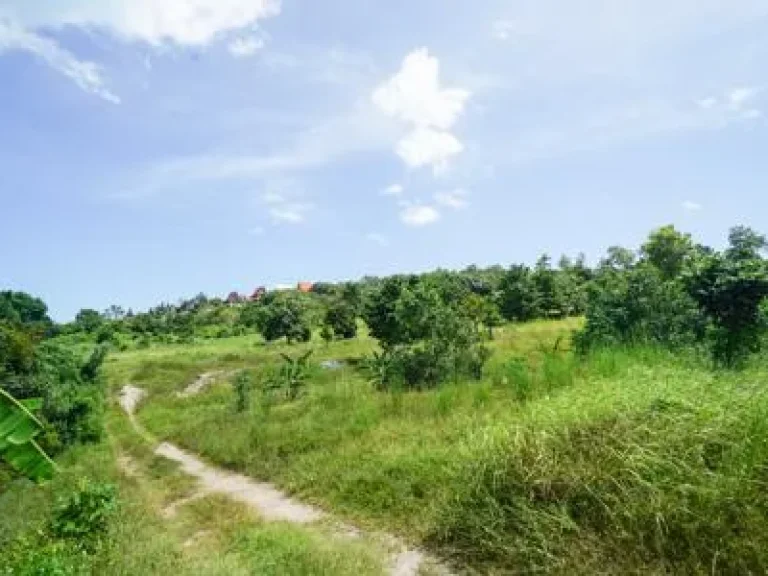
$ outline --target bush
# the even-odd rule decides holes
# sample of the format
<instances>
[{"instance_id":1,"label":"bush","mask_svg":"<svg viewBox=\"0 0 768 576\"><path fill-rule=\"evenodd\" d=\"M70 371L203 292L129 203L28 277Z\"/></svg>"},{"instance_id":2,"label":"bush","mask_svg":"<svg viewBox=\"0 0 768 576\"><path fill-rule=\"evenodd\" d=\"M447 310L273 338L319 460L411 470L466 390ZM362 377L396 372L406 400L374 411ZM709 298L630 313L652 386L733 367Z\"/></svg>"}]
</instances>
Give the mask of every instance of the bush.
<instances>
[{"instance_id":1,"label":"bush","mask_svg":"<svg viewBox=\"0 0 768 576\"><path fill-rule=\"evenodd\" d=\"M59 502L54 512L50 527L51 533L58 538L75 540L89 550L96 546L108 530L110 520L117 508L118 503L116 486L109 484L89 484L85 483L65 500Z\"/></svg>"},{"instance_id":2,"label":"bush","mask_svg":"<svg viewBox=\"0 0 768 576\"><path fill-rule=\"evenodd\" d=\"M581 353L593 347L606 345L655 343L675 347L690 345L702 339L706 329L706 320L693 299L686 293L682 284L678 279L664 280L656 269L645 263L625 271L611 269L603 270L588 288L587 320L584 329L575 335L574 345Z\"/></svg>"},{"instance_id":3,"label":"bush","mask_svg":"<svg viewBox=\"0 0 768 576\"><path fill-rule=\"evenodd\" d=\"M437 289L414 279L396 279L385 282L371 300L367 313L367 319L372 332L380 341L384 351L367 362L368 369L376 385L381 388L399 387L418 388L430 388L450 379L457 380L462 377L481 378L483 366L489 355L477 326L463 305L465 300L456 301L453 306L445 302Z\"/></svg>"}]
</instances>

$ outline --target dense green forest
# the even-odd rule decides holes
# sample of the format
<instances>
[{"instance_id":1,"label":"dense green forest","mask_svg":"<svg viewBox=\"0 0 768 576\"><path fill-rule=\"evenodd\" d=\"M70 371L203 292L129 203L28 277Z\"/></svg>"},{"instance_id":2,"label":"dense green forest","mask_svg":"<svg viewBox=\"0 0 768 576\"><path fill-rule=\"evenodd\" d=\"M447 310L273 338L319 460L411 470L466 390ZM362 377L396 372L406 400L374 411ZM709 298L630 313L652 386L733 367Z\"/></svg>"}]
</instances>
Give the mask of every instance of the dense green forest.
<instances>
[{"instance_id":1,"label":"dense green forest","mask_svg":"<svg viewBox=\"0 0 768 576\"><path fill-rule=\"evenodd\" d=\"M30 506L41 506L22 527L0 522L0 574L91 574L115 559L114 524L119 519L120 482L72 479L79 451L120 443L107 401L121 377L154 386L153 393L168 393L174 373L182 379L199 364L186 352L209 343L239 342L237 350L219 358L219 364L240 370L232 382L234 413L208 400L190 400L186 418L171 395L148 409L147 421L165 435L196 449L215 462L282 482L323 502L388 529L413 531L423 544L462 568L491 573L760 573L768 569L768 502L765 496L767 452L763 438L767 360L760 354L768 329L768 263L763 256L766 238L747 227L733 227L722 251L703 245L669 225L653 231L637 250L613 246L594 267L583 258L561 257L555 266L546 254L532 266L522 264L315 284L308 294L297 290L270 291L254 301L231 303L204 295L137 313L114 305L104 312L84 308L71 323L56 324L41 300L22 292L0 291L0 384L7 395L22 403L40 425L34 441L60 465L58 473L68 478L58 504L30 498ZM422 479L410 462L388 479L354 478L376 495L399 490L403 482L426 485L391 499L389 507L350 489L336 493L350 471L333 449L348 426L367 427L386 403L411 402L415 411L427 398L439 403L436 428L398 437L404 446L417 446L419 436L439 448L419 465L434 477ZM317 429L302 451L326 440L323 456L337 476L325 486L322 471L309 482L290 467L292 446L272 445L289 439L299 421L310 430L342 404L321 394L334 375L318 369L320 358L351 365L350 380L361 389L358 406L346 407L346 421ZM0 445L0 513L4 510L3 492L18 494L28 482ZM526 345L516 327L573 319L553 340ZM472 437L470 456L449 455L449 446L480 421L494 427L493 438ZM271 462L270 448L288 455L270 467L250 461L248 450ZM281 366L263 368L273 347L287 357ZM229 454L240 433L251 435L247 450ZM595 403L578 414L565 411L592 394ZM305 406L288 419L274 405ZM371 443L370 459L394 449ZM414 517L408 520L391 510L397 501ZM752 380L751 397L740 387L744 374ZM110 385L105 371L111 363L115 376ZM467 419L448 425L452 412ZM249 353L258 355L258 368L248 363ZM156 349L165 361L146 355ZM312 402L327 402L315 413ZM275 401L275 388L287 391ZM617 390L605 386L617 378Z\"/></svg>"}]
</instances>

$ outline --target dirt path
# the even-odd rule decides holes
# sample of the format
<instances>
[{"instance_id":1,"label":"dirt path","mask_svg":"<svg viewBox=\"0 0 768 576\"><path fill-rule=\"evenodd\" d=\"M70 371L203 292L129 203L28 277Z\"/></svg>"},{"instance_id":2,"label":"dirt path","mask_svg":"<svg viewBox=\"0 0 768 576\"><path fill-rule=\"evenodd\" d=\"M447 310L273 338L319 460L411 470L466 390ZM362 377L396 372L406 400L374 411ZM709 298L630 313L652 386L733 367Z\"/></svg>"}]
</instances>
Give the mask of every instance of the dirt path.
<instances>
[{"instance_id":1,"label":"dirt path","mask_svg":"<svg viewBox=\"0 0 768 576\"><path fill-rule=\"evenodd\" d=\"M196 457L164 441L155 448L155 453L179 464L183 472L199 480L200 492L191 498L178 502L164 511L167 515L173 515L178 507L202 495L213 493L225 495L252 508L264 519L274 521L285 521L298 524L309 524L327 516L323 511L289 497L271 484L258 482L251 478L207 465ZM418 576L423 568L430 567L430 573L450 576L450 572L433 559L418 550L409 548L393 536L386 535L383 539L389 543L388 547L397 551L391 553L388 574L392 576ZM121 392L119 402L137 432L146 438L152 439L136 420L135 413L139 404L146 395L144 390L131 386L125 386ZM351 534L358 537L366 533L353 526L339 524L345 529L337 531L337 535Z\"/></svg>"},{"instance_id":2,"label":"dirt path","mask_svg":"<svg viewBox=\"0 0 768 576\"><path fill-rule=\"evenodd\" d=\"M168 443L164 442L156 448L155 453L180 464L184 472L200 481L202 491L206 493L217 493L226 495L253 508L266 520L280 520L296 523L310 523L320 519L323 515L319 510L292 500L269 484L256 482L248 477L220 470L207 465L195 457Z\"/></svg>"},{"instance_id":3,"label":"dirt path","mask_svg":"<svg viewBox=\"0 0 768 576\"><path fill-rule=\"evenodd\" d=\"M199 376L181 392L178 393L178 396L184 398L194 396L201 393L208 386L217 380L225 378L234 374L235 371L218 370L216 371L208 372L204 373Z\"/></svg>"}]
</instances>

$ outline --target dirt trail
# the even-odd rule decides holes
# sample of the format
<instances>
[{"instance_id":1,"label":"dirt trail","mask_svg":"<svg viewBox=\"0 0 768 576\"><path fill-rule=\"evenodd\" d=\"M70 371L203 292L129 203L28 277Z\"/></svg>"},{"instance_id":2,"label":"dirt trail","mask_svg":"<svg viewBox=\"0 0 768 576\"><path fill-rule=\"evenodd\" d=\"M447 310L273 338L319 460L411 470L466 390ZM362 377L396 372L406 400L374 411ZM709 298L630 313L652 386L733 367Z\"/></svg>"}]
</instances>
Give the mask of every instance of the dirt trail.
<instances>
[{"instance_id":1,"label":"dirt trail","mask_svg":"<svg viewBox=\"0 0 768 576\"><path fill-rule=\"evenodd\" d=\"M212 493L223 494L252 508L264 519L274 521L284 521L300 524L308 524L326 517L325 513L315 507L301 503L289 497L270 484L255 481L251 478L207 465L196 457L167 442L163 442L155 448L156 454L178 463L185 473L198 479L200 483L200 491L191 497L173 504L164 510L164 515L172 516L180 506L199 497ZM389 576L417 576L423 568L430 567L432 573L448 576L452 574L437 562L418 550L409 548L396 538L388 535L383 538L395 552L390 555ZM144 390L131 386L125 386L120 393L120 405L126 413L135 429L143 436L150 438L135 418L135 412L139 404L146 394ZM338 534L358 537L366 533L355 527L344 524Z\"/></svg>"},{"instance_id":2,"label":"dirt trail","mask_svg":"<svg viewBox=\"0 0 768 576\"><path fill-rule=\"evenodd\" d=\"M199 376L181 392L176 395L183 398L194 396L204 391L204 389L217 380L225 378L235 373L235 371L218 370L204 373Z\"/></svg>"},{"instance_id":3,"label":"dirt trail","mask_svg":"<svg viewBox=\"0 0 768 576\"><path fill-rule=\"evenodd\" d=\"M155 453L180 464L183 471L199 480L203 492L224 494L253 508L266 520L280 520L296 523L309 523L321 519L322 513L314 508L299 503L289 498L269 484L256 482L248 477L228 472L208 466L195 457L168 443L164 442L156 448Z\"/></svg>"}]
</instances>

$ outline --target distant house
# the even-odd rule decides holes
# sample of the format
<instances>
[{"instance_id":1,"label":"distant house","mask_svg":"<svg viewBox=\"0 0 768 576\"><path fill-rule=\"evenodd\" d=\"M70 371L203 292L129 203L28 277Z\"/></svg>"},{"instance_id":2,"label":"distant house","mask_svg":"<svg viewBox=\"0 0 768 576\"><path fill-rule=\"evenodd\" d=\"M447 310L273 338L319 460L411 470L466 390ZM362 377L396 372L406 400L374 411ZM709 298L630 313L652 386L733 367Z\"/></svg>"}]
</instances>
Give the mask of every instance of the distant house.
<instances>
[{"instance_id":1,"label":"distant house","mask_svg":"<svg viewBox=\"0 0 768 576\"><path fill-rule=\"evenodd\" d=\"M226 303L230 305L241 303L244 299L240 294L234 291L230 292L226 299Z\"/></svg>"},{"instance_id":2,"label":"distant house","mask_svg":"<svg viewBox=\"0 0 768 576\"><path fill-rule=\"evenodd\" d=\"M266 288L263 286L259 286L253 293L250 297L250 301L255 302L257 302L263 298L266 293Z\"/></svg>"},{"instance_id":3,"label":"distant house","mask_svg":"<svg viewBox=\"0 0 768 576\"><path fill-rule=\"evenodd\" d=\"M306 293L310 293L313 289L314 283L310 282L299 282L297 285L297 290L300 292Z\"/></svg>"}]
</instances>

